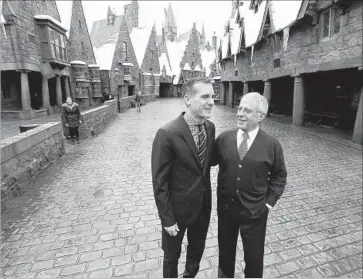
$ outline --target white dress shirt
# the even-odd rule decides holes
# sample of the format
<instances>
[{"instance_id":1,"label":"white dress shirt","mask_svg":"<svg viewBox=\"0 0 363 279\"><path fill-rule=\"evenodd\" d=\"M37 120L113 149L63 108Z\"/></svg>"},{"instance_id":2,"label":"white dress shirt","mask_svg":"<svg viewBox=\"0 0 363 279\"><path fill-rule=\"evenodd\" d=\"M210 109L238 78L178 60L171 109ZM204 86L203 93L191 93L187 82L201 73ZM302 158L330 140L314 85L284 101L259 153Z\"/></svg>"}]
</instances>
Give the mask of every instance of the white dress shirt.
<instances>
[{"instance_id":1,"label":"white dress shirt","mask_svg":"<svg viewBox=\"0 0 363 279\"><path fill-rule=\"evenodd\" d=\"M256 137L259 130L259 129L258 125L255 129L249 132L248 133L249 137L247 140L247 148L249 149L253 143ZM239 129L237 133L237 151L239 147L243 140L243 135L245 132L240 129ZM270 208L271 210L272 206L266 203L266 207L267 206L269 210Z\"/></svg>"},{"instance_id":2,"label":"white dress shirt","mask_svg":"<svg viewBox=\"0 0 363 279\"><path fill-rule=\"evenodd\" d=\"M249 132L248 133L249 137L247 141L247 148L249 149L252 144L254 141L256 137L259 130L259 129L258 125L255 129ZM240 129L239 128L237 135L237 149L238 149L243 140L243 135L245 132Z\"/></svg>"}]
</instances>

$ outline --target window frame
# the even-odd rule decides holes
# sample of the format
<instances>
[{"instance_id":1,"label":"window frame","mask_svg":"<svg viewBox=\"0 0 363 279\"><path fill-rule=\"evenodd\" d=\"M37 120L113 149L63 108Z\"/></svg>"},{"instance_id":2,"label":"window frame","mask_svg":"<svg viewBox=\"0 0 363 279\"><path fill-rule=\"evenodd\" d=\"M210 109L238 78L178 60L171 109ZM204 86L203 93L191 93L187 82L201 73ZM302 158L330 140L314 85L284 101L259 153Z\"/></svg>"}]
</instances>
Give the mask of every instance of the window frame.
<instances>
[{"instance_id":1,"label":"window frame","mask_svg":"<svg viewBox=\"0 0 363 279\"><path fill-rule=\"evenodd\" d=\"M340 33L341 25L340 26L341 21L341 17L340 15L339 8L336 6L330 6L320 12L319 23L320 27L319 34L320 38L322 41L331 39L335 36ZM326 26L328 28L327 33L327 35L325 35ZM339 28L336 28L337 24L338 20L339 22ZM326 15L328 15L327 23L326 21Z\"/></svg>"},{"instance_id":2,"label":"window frame","mask_svg":"<svg viewBox=\"0 0 363 279\"><path fill-rule=\"evenodd\" d=\"M127 47L127 42L123 41L125 42L122 43L121 56L122 61L127 61L128 59L127 51L128 45Z\"/></svg>"}]
</instances>

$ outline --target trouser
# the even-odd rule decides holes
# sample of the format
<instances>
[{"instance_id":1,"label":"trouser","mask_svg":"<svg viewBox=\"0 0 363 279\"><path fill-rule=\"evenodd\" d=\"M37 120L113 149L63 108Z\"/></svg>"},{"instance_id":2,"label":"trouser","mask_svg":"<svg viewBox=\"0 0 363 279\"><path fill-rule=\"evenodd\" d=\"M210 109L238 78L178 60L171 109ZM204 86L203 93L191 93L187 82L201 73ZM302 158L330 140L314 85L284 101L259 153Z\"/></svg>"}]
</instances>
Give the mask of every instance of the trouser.
<instances>
[{"instance_id":1,"label":"trouser","mask_svg":"<svg viewBox=\"0 0 363 279\"><path fill-rule=\"evenodd\" d=\"M188 244L186 254L186 259L185 270L183 276L185 278L194 278L199 270L199 265L204 251L206 238L210 220L210 215L211 213L210 206L206 205L207 201L204 201L204 204L198 217L192 225L179 227L180 230L176 236L170 236L162 227L162 249L164 250L163 271L163 278L178 278L178 261L180 257L182 241L186 230L188 230L187 234Z\"/></svg>"},{"instance_id":2,"label":"trouser","mask_svg":"<svg viewBox=\"0 0 363 279\"><path fill-rule=\"evenodd\" d=\"M254 217L238 200L222 201L218 203L218 235L219 257L219 265L218 278L233 278L235 273L236 249L239 231L240 233L243 245L245 268L244 273L246 278L262 278L263 274L263 266L264 250L266 230L266 226L268 214L268 209L266 206L259 211Z\"/></svg>"},{"instance_id":3,"label":"trouser","mask_svg":"<svg viewBox=\"0 0 363 279\"><path fill-rule=\"evenodd\" d=\"M136 102L137 111L141 111L140 102Z\"/></svg>"},{"instance_id":4,"label":"trouser","mask_svg":"<svg viewBox=\"0 0 363 279\"><path fill-rule=\"evenodd\" d=\"M79 140L79 132L78 127L69 127L70 137L74 139L74 138L78 140Z\"/></svg>"}]
</instances>

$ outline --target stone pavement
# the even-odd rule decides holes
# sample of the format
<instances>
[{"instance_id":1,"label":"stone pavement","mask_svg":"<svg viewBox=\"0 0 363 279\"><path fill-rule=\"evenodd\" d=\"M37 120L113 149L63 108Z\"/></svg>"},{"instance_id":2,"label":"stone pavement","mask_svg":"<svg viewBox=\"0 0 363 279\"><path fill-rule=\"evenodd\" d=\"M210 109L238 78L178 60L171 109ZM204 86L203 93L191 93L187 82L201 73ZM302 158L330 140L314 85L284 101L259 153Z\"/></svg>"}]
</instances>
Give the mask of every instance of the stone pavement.
<instances>
[{"instance_id":1,"label":"stone pavement","mask_svg":"<svg viewBox=\"0 0 363 279\"><path fill-rule=\"evenodd\" d=\"M161 225L158 219L152 191L150 157L153 138L158 128L179 114L184 107L182 99L162 99L142 107L141 114L132 109L121 115L101 134L74 146L69 147L66 154L37 180L29 191L17 199L10 209L2 214L1 257L1 275L8 277L54 278L59 277L87 278L118 277L162 277ZM316 137L292 126L266 119L263 128L278 137L284 149L288 172L288 183L285 193L270 214L268 224L265 254L265 277L362 277L362 154L360 150ZM198 277L216 277L218 260L216 201L215 194L217 167L212 169L213 201L213 212L205 250ZM225 107L215 106L212 119L217 126L217 134L224 130L235 126L235 110ZM243 254L241 242L238 243L236 277L243 277ZM179 273L183 271L185 259L185 248L184 244Z\"/></svg>"}]
</instances>

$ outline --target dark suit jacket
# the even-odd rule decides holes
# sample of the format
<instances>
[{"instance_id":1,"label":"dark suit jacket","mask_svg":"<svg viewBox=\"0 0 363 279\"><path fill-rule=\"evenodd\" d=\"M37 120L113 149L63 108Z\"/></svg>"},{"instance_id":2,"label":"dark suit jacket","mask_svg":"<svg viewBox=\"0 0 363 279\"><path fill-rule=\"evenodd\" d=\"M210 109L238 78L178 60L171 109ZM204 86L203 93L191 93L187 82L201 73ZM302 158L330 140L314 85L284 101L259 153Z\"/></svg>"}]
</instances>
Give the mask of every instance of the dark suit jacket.
<instances>
[{"instance_id":1,"label":"dark suit jacket","mask_svg":"<svg viewBox=\"0 0 363 279\"><path fill-rule=\"evenodd\" d=\"M211 122L205 119L205 124L207 135L207 142L206 159L202 168L194 140L188 125L181 114L180 116L159 129L155 137L152 148L152 177L155 199L162 225L168 227L176 223L186 226L192 224L198 216L203 206L203 195L207 202L210 211L211 204L210 162L215 142L215 125Z\"/></svg>"},{"instance_id":2,"label":"dark suit jacket","mask_svg":"<svg viewBox=\"0 0 363 279\"><path fill-rule=\"evenodd\" d=\"M267 202L270 206L274 206L283 193L286 183L287 173L284 160L283 151L281 146L277 139L260 129L259 130L254 141L242 161L240 160L237 145L237 136L238 128L221 133L216 140L216 146L217 150L216 154L219 165L218 183L217 194L219 199L237 198L250 212L253 215L261 211Z\"/></svg>"}]
</instances>

